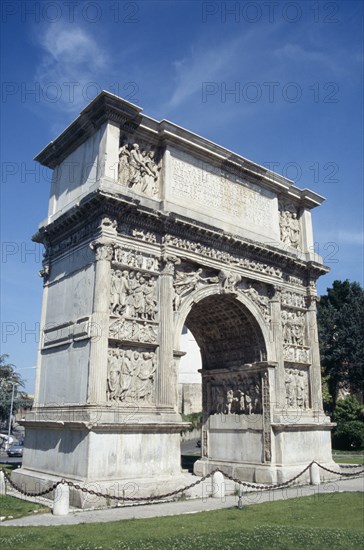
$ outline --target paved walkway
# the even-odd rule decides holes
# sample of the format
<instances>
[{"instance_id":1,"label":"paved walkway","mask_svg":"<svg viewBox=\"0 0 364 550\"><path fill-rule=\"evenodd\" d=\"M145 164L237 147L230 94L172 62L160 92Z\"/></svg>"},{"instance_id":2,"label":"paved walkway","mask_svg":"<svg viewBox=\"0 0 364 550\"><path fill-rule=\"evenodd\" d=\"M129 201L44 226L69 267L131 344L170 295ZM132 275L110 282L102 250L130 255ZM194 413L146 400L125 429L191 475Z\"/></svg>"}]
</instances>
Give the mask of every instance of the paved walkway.
<instances>
[{"instance_id":1,"label":"paved walkway","mask_svg":"<svg viewBox=\"0 0 364 550\"><path fill-rule=\"evenodd\" d=\"M0 526L46 526L69 525L84 523L92 523L116 521L139 518L147 518L185 514L190 514L237 506L238 496L228 496L224 499L216 498L199 498L183 501L168 502L134 506L123 506L100 510L82 510L74 509L66 516L54 516L50 514L40 514L3 522ZM273 491L245 493L243 499L244 505L254 504L269 501L275 501L304 496L321 495L328 495L335 492L352 491L359 491L364 492L364 476L359 478L334 480L317 486L308 485L304 486L297 486Z\"/></svg>"}]
</instances>

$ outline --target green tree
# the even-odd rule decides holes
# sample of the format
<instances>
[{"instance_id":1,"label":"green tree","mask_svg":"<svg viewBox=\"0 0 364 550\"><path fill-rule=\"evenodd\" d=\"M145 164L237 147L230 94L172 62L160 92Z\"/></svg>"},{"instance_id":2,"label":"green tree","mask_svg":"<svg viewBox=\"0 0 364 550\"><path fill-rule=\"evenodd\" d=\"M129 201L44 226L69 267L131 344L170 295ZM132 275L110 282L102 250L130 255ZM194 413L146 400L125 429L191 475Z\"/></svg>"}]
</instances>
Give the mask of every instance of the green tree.
<instances>
[{"instance_id":1,"label":"green tree","mask_svg":"<svg viewBox=\"0 0 364 550\"><path fill-rule=\"evenodd\" d=\"M15 373L15 366L8 362L8 355L3 353L0 357L0 421L7 421L9 418L11 403L11 398L14 384L14 396L13 411L16 412L20 407L29 408L31 407L31 400L25 392L18 390L24 386L24 382L19 373Z\"/></svg>"},{"instance_id":2,"label":"green tree","mask_svg":"<svg viewBox=\"0 0 364 550\"><path fill-rule=\"evenodd\" d=\"M352 421L357 421L362 419L362 413L363 407L358 401L355 396L348 396L343 399L339 399L337 402L336 408L334 413L333 420L339 424Z\"/></svg>"},{"instance_id":3,"label":"green tree","mask_svg":"<svg viewBox=\"0 0 364 550\"><path fill-rule=\"evenodd\" d=\"M354 393L363 391L364 341L364 291L358 282L343 281L334 281L332 288L327 288L327 295L322 296L318 306L318 323L321 359L323 370L323 375L327 381L329 392L332 398L333 406L335 408L340 388L346 388Z\"/></svg>"}]
</instances>

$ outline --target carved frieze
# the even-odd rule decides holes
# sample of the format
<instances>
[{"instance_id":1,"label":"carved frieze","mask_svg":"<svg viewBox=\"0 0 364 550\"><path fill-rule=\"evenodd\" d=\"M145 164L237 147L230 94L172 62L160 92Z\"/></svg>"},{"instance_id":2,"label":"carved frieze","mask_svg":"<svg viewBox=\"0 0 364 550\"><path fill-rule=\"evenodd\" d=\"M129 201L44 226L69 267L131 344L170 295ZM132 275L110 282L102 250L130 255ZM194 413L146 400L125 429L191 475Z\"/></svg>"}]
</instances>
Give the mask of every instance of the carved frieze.
<instances>
[{"instance_id":1,"label":"carved frieze","mask_svg":"<svg viewBox=\"0 0 364 550\"><path fill-rule=\"evenodd\" d=\"M307 305L306 301L306 297L305 295L290 291L286 290L284 290L281 294L281 302L282 306L293 308L297 308L306 309Z\"/></svg>"},{"instance_id":2,"label":"carved frieze","mask_svg":"<svg viewBox=\"0 0 364 550\"><path fill-rule=\"evenodd\" d=\"M158 337L157 326L144 321L129 320L122 318L120 318L110 324L109 331L109 338L119 340L141 342L153 344L157 342Z\"/></svg>"},{"instance_id":3,"label":"carved frieze","mask_svg":"<svg viewBox=\"0 0 364 550\"><path fill-rule=\"evenodd\" d=\"M309 409L309 383L307 370L296 368L285 368L286 405L288 408Z\"/></svg>"},{"instance_id":4,"label":"carved frieze","mask_svg":"<svg viewBox=\"0 0 364 550\"><path fill-rule=\"evenodd\" d=\"M144 146L137 143L124 143L119 150L119 157L118 176L119 182L125 185L137 193L141 193L152 197L158 195L159 189L159 184L161 165L161 161L157 157L156 151L149 146Z\"/></svg>"},{"instance_id":5,"label":"carved frieze","mask_svg":"<svg viewBox=\"0 0 364 550\"><path fill-rule=\"evenodd\" d=\"M139 240L140 240L151 243L155 243L157 242L157 238L156 234L149 231L145 231L141 229L135 229L135 228L131 230L131 235Z\"/></svg>"},{"instance_id":6,"label":"carved frieze","mask_svg":"<svg viewBox=\"0 0 364 550\"><path fill-rule=\"evenodd\" d=\"M223 377L217 377L206 382L209 388L208 411L209 414L244 414L249 415L262 413L262 405L261 380L259 374L231 374L227 374Z\"/></svg>"},{"instance_id":7,"label":"carved frieze","mask_svg":"<svg viewBox=\"0 0 364 550\"><path fill-rule=\"evenodd\" d=\"M156 365L156 356L155 352L149 351L115 348L110 348L108 352L107 396L107 401L115 403L135 401L141 403L151 403L154 398L154 388Z\"/></svg>"},{"instance_id":8,"label":"carved frieze","mask_svg":"<svg viewBox=\"0 0 364 550\"><path fill-rule=\"evenodd\" d=\"M179 249L195 253L205 257L213 259L226 264L238 266L245 269L273 276L281 279L283 275L282 269L278 267L264 263L258 260L253 260L246 257L237 256L223 250L219 250L210 246L204 245L200 243L186 239L169 235L166 235L164 240L166 244L173 246Z\"/></svg>"},{"instance_id":9,"label":"carved frieze","mask_svg":"<svg viewBox=\"0 0 364 550\"><path fill-rule=\"evenodd\" d=\"M285 345L283 351L283 356L285 361L288 362L300 363L309 364L310 362L310 348L306 346Z\"/></svg>"},{"instance_id":10,"label":"carved frieze","mask_svg":"<svg viewBox=\"0 0 364 550\"><path fill-rule=\"evenodd\" d=\"M126 247L118 246L114 246L114 253L112 258L113 262L130 268L130 267L148 271L158 272L159 268L159 262L157 258L153 256L144 254L138 250L132 249Z\"/></svg>"}]
</instances>

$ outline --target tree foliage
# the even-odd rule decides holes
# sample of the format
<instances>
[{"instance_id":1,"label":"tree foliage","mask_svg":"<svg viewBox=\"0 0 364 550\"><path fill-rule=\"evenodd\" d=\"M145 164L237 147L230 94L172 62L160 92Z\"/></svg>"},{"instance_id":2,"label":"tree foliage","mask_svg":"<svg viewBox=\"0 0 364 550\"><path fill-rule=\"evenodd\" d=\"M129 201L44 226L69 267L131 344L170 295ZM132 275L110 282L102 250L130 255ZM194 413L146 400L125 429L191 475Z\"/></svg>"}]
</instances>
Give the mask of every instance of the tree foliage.
<instances>
[{"instance_id":1,"label":"tree foliage","mask_svg":"<svg viewBox=\"0 0 364 550\"><path fill-rule=\"evenodd\" d=\"M8 420L10 412L13 387L14 385L14 396L13 411L16 412L20 407L29 408L31 407L31 400L25 392L18 390L24 386L24 382L19 373L16 373L14 365L8 362L8 355L3 353L0 357L0 421Z\"/></svg>"},{"instance_id":2,"label":"tree foliage","mask_svg":"<svg viewBox=\"0 0 364 550\"><path fill-rule=\"evenodd\" d=\"M318 304L318 323L321 359L323 370L323 375L327 381L328 388L335 408L340 388L345 388L354 393L363 391L364 341L364 291L357 282L343 281L334 281L332 288L327 289L327 295L323 296Z\"/></svg>"}]
</instances>

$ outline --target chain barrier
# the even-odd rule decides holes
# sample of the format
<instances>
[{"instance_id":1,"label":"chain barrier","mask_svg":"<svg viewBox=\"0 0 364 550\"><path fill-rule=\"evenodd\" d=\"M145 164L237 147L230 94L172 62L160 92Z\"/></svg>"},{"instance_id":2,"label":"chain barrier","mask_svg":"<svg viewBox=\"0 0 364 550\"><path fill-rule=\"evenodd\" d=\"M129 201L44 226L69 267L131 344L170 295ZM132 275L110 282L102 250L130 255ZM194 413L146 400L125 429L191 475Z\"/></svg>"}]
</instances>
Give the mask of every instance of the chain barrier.
<instances>
[{"instance_id":1,"label":"chain barrier","mask_svg":"<svg viewBox=\"0 0 364 550\"><path fill-rule=\"evenodd\" d=\"M224 477L242 486L262 491L275 490L289 486L305 473L314 463L320 468L330 473L344 477L349 477L358 476L364 473L364 470L346 473L334 471L322 465L315 461L313 461L300 472L300 473L286 481L278 484L265 485L246 482L242 481L227 474L218 468L189 485L173 491L156 496L142 497L129 497L112 495L89 489L66 479L59 480L43 490L39 492L35 492L25 491L14 483L7 471L0 469L3 473L10 486L22 495L32 497L36 497L45 495L56 489L59 485L63 484L90 495L111 500L129 502L150 502L170 498L191 489L196 486L202 483L213 476L217 472L222 473ZM354 465L354 467L360 467L363 465Z\"/></svg>"},{"instance_id":2,"label":"chain barrier","mask_svg":"<svg viewBox=\"0 0 364 550\"><path fill-rule=\"evenodd\" d=\"M341 472L337 472L326 467L321 465L315 461L315 462L319 467L328 472L331 473L342 476L346 477L348 476L359 475L363 473L364 473L364 469L359 471L358 473L357 471L353 472L345 473Z\"/></svg>"},{"instance_id":3,"label":"chain barrier","mask_svg":"<svg viewBox=\"0 0 364 550\"><path fill-rule=\"evenodd\" d=\"M316 461L313 461L303 470L298 474L287 481L279 484L265 485L260 485L252 483L242 481L237 478L233 478L233 477L225 473L219 469L215 470L221 472L225 477L238 484L246 487L255 489L263 491L280 489L286 487L292 483L306 472L311 466Z\"/></svg>"},{"instance_id":4,"label":"chain barrier","mask_svg":"<svg viewBox=\"0 0 364 550\"><path fill-rule=\"evenodd\" d=\"M34 497L43 496L52 491L55 490L58 485L61 484L61 481L56 482L47 488L42 491L37 493L29 491L25 491L17 486L11 479L11 478L7 471L3 469L0 469L3 473L5 478L8 482L10 486L14 488L16 491L25 496Z\"/></svg>"}]
</instances>

